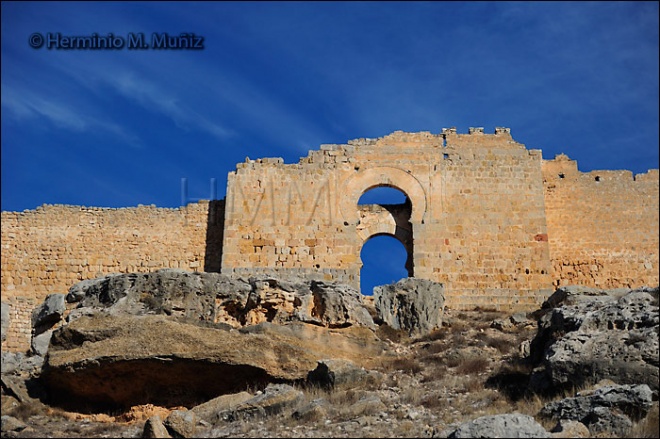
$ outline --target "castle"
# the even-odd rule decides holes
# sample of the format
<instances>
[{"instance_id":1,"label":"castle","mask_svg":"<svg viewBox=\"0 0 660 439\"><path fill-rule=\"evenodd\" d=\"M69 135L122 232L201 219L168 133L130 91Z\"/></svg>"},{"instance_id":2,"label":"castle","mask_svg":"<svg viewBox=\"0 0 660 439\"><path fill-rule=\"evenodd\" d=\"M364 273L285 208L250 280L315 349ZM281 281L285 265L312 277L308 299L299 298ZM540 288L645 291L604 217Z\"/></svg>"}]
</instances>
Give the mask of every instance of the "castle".
<instances>
[{"instance_id":1,"label":"castle","mask_svg":"<svg viewBox=\"0 0 660 439\"><path fill-rule=\"evenodd\" d=\"M608 288L658 285L659 207L659 170L634 175L629 171L578 171L577 163L564 155L544 161L540 150L530 149L512 139L509 128L496 128L494 134L486 134L482 128L470 128L467 135L445 128L440 134L395 132L379 139L356 139L345 145L323 145L295 164L285 164L281 158L248 159L229 174L225 200L203 201L174 209L143 206L116 209L59 205L46 205L25 212L2 212L2 301L11 305L11 328L2 349L25 350L30 346L30 311L50 293L66 293L72 283L110 273L151 271L161 268L178 268L193 271L217 271L230 275L294 275L344 283L359 288L362 245L371 237L384 234L396 237L407 250L409 275L444 283L447 307L455 309L494 308L513 311L536 309L556 287L571 284ZM401 205L358 205L361 195L375 187L395 187L408 197Z\"/></svg>"}]
</instances>

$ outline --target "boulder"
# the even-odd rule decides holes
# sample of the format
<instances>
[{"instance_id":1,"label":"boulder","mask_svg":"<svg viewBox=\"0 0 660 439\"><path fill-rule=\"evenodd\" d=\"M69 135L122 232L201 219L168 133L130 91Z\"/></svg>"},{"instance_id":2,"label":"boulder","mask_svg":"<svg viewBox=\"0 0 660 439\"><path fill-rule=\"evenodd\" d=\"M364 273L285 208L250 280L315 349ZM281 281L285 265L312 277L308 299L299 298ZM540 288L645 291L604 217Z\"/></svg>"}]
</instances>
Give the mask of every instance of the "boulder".
<instances>
[{"instance_id":1,"label":"boulder","mask_svg":"<svg viewBox=\"0 0 660 439\"><path fill-rule=\"evenodd\" d=\"M316 422L327 418L329 403L328 401L322 398L317 398L296 410L291 416L295 419L304 422Z\"/></svg>"},{"instance_id":2,"label":"boulder","mask_svg":"<svg viewBox=\"0 0 660 439\"><path fill-rule=\"evenodd\" d=\"M538 366L530 381L531 389L537 392L562 390L566 388L592 384L602 379L610 379L621 384L647 384L657 392L659 377L658 309L656 289L628 290L627 295L616 289L616 294L602 294L598 300L574 300L569 304L561 303L559 307L548 311L540 320L537 335L531 343L530 357Z\"/></svg>"},{"instance_id":3,"label":"boulder","mask_svg":"<svg viewBox=\"0 0 660 439\"><path fill-rule=\"evenodd\" d=\"M29 427L24 422L12 416L6 415L1 415L1 430L3 434L3 438L7 434L13 432L19 432Z\"/></svg>"},{"instance_id":4,"label":"boulder","mask_svg":"<svg viewBox=\"0 0 660 439\"><path fill-rule=\"evenodd\" d=\"M192 411L174 410L169 414L164 423L164 426L173 438L190 438L194 437L196 425L196 416Z\"/></svg>"},{"instance_id":5,"label":"boulder","mask_svg":"<svg viewBox=\"0 0 660 439\"><path fill-rule=\"evenodd\" d=\"M405 278L393 284L374 287L374 300L377 316L386 324L395 329L407 331L411 335L424 335L441 326L444 303L444 289L442 284L423 279L411 278Z\"/></svg>"},{"instance_id":6,"label":"boulder","mask_svg":"<svg viewBox=\"0 0 660 439\"><path fill-rule=\"evenodd\" d=\"M195 406L191 410L196 416L196 417L212 424L217 422L219 413L231 411L241 404L247 401L254 396L247 392L239 392L239 393L223 395L219 396L199 405Z\"/></svg>"},{"instance_id":7,"label":"boulder","mask_svg":"<svg viewBox=\"0 0 660 439\"><path fill-rule=\"evenodd\" d=\"M609 434L613 434L617 437L623 437L629 432L633 425L630 418L621 413L616 410L605 407L595 407L585 419L587 427L592 435L599 435L604 433Z\"/></svg>"},{"instance_id":8,"label":"boulder","mask_svg":"<svg viewBox=\"0 0 660 439\"><path fill-rule=\"evenodd\" d=\"M265 417L281 413L285 411L293 411L303 401L303 393L286 384L269 384L264 391L243 403L234 409L219 414L220 419L231 422L241 420L248 420Z\"/></svg>"},{"instance_id":9,"label":"boulder","mask_svg":"<svg viewBox=\"0 0 660 439\"><path fill-rule=\"evenodd\" d=\"M330 284L312 280L311 285L312 296L314 305L311 311L311 319L307 321L319 322L321 325L333 328L349 326L353 324L358 324L364 326L374 326L373 319L365 307L362 301L362 296L357 290L345 285Z\"/></svg>"},{"instance_id":10,"label":"boulder","mask_svg":"<svg viewBox=\"0 0 660 439\"><path fill-rule=\"evenodd\" d=\"M546 438L553 437L532 417L527 415L517 414L502 414L500 415L484 416L473 420L463 424L450 434L448 438Z\"/></svg>"},{"instance_id":11,"label":"boulder","mask_svg":"<svg viewBox=\"0 0 660 439\"><path fill-rule=\"evenodd\" d=\"M37 334L44 331L38 329L41 328L48 329L62 320L66 308L65 295L55 293L47 296L43 303L33 310L32 315L32 326Z\"/></svg>"},{"instance_id":12,"label":"boulder","mask_svg":"<svg viewBox=\"0 0 660 439\"><path fill-rule=\"evenodd\" d=\"M645 417L651 409L653 400L653 393L647 384L633 385L604 385L593 391L581 392L574 397L566 398L546 404L538 415L549 419L577 421L587 426L592 435L610 431L620 435L624 434L632 425L632 421L637 421Z\"/></svg>"},{"instance_id":13,"label":"boulder","mask_svg":"<svg viewBox=\"0 0 660 439\"><path fill-rule=\"evenodd\" d=\"M44 357L48 350L49 345L53 330L51 329L41 333L33 335L31 341L31 353L38 356Z\"/></svg>"},{"instance_id":14,"label":"boulder","mask_svg":"<svg viewBox=\"0 0 660 439\"><path fill-rule=\"evenodd\" d=\"M555 427L551 431L553 438L589 438L591 435L589 429L582 423L577 421L565 420L559 420Z\"/></svg>"},{"instance_id":15,"label":"boulder","mask_svg":"<svg viewBox=\"0 0 660 439\"><path fill-rule=\"evenodd\" d=\"M223 394L235 393L251 387L263 387L270 382L292 382L304 380L320 359L343 358L364 367L383 351L383 346L370 329L356 326L342 329L330 329L299 323L280 325L265 323L231 331L182 322L163 315L126 316L98 314L94 316L81 317L55 330L41 378L61 406L72 400L77 403L122 408L149 403L166 406L195 406L202 400L209 400ZM172 388L186 391L172 392Z\"/></svg>"},{"instance_id":16,"label":"boulder","mask_svg":"<svg viewBox=\"0 0 660 439\"><path fill-rule=\"evenodd\" d=\"M10 315L11 305L2 301L0 304L0 324L1 332L0 330L1 338L1 342L4 342L6 339L9 326L10 322Z\"/></svg>"},{"instance_id":17,"label":"boulder","mask_svg":"<svg viewBox=\"0 0 660 439\"><path fill-rule=\"evenodd\" d=\"M149 418L145 423L143 430L142 437L145 438L154 438L167 439L172 438L165 426L160 416L156 415Z\"/></svg>"},{"instance_id":18,"label":"boulder","mask_svg":"<svg viewBox=\"0 0 660 439\"><path fill-rule=\"evenodd\" d=\"M0 379L1 381L3 392L4 392L16 398L20 402L27 403L32 402L33 398L29 394L25 380L19 377L6 374L3 373Z\"/></svg>"}]
</instances>

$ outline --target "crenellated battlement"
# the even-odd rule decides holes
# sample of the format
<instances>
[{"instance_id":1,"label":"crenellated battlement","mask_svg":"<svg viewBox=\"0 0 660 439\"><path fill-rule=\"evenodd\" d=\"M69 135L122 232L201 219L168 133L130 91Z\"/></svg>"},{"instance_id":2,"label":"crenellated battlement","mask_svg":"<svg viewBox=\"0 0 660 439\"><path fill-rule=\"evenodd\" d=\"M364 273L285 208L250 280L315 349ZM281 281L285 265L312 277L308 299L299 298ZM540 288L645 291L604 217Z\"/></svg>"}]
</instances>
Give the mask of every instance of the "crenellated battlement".
<instances>
[{"instance_id":1,"label":"crenellated battlement","mask_svg":"<svg viewBox=\"0 0 660 439\"><path fill-rule=\"evenodd\" d=\"M626 170L594 170L587 172L579 171L577 161L570 159L566 154L557 154L554 159L543 161L543 165L544 181L550 184L555 184L559 183L566 184L577 181L584 183L594 182L595 183L616 183L618 184L652 182L658 180L658 169L652 169L647 172L633 175L632 171Z\"/></svg>"}]
</instances>

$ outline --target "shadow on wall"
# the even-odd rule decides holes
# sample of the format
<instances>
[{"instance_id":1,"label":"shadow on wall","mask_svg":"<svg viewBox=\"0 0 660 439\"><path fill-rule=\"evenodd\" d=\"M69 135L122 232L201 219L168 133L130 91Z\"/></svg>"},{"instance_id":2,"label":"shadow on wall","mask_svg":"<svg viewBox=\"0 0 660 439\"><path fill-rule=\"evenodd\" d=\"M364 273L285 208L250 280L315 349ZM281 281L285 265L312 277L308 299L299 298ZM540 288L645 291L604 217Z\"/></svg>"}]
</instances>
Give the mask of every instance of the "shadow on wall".
<instances>
[{"instance_id":1,"label":"shadow on wall","mask_svg":"<svg viewBox=\"0 0 660 439\"><path fill-rule=\"evenodd\" d=\"M210 200L207 223L207 229L205 247L205 257L204 272L221 272L224 221L225 215L225 199L220 200Z\"/></svg>"}]
</instances>

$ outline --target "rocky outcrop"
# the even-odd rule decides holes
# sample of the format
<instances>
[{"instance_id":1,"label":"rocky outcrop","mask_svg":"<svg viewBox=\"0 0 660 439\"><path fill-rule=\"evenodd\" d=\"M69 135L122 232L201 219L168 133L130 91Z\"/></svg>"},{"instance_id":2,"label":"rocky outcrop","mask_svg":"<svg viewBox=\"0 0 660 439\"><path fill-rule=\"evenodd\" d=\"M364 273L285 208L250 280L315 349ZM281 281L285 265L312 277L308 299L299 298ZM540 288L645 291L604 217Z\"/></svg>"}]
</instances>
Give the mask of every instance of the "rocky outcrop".
<instances>
[{"instance_id":1,"label":"rocky outcrop","mask_svg":"<svg viewBox=\"0 0 660 439\"><path fill-rule=\"evenodd\" d=\"M219 414L221 413L230 412L243 403L251 399L254 396L247 392L238 392L240 393L232 394L222 395L204 403L194 407L190 410L196 415L196 417L212 424L216 423L219 419Z\"/></svg>"},{"instance_id":2,"label":"rocky outcrop","mask_svg":"<svg viewBox=\"0 0 660 439\"><path fill-rule=\"evenodd\" d=\"M232 410L219 413L219 419L230 422L241 420L245 421L263 418L281 413L285 411L292 411L303 401L303 393L286 384L270 384L263 392L259 392L256 396L242 403Z\"/></svg>"},{"instance_id":3,"label":"rocky outcrop","mask_svg":"<svg viewBox=\"0 0 660 439\"><path fill-rule=\"evenodd\" d=\"M304 381L322 359L355 361L355 370L359 370L381 351L383 345L371 330L375 325L358 292L348 286L300 279L232 278L216 273L192 273L181 270L164 269L151 273L114 274L77 283L69 291L65 301L77 304L64 321L64 295L51 295L35 312L33 318L36 327L50 329L33 335L33 353L47 355L41 378L58 404L65 405L73 400L77 406L89 405L99 409L117 408L144 403L193 406L221 395L251 388L263 388L269 383ZM348 368L344 368L338 378L342 380Z\"/></svg>"},{"instance_id":4,"label":"rocky outcrop","mask_svg":"<svg viewBox=\"0 0 660 439\"><path fill-rule=\"evenodd\" d=\"M282 323L299 321L332 328L354 326L374 327L373 320L365 308L358 291L345 285L298 279L287 280L271 278L233 278L217 273L195 273L174 269L164 269L149 273L113 274L96 279L83 281L72 286L67 296L68 302L79 302L78 308L71 313L70 320L99 311L110 314L138 315L159 314L215 324L224 323L234 327L258 324L264 322Z\"/></svg>"},{"instance_id":5,"label":"rocky outcrop","mask_svg":"<svg viewBox=\"0 0 660 439\"><path fill-rule=\"evenodd\" d=\"M1 355L2 375L11 374L25 376L37 374L43 365L44 359L42 356L28 356L19 352L7 352L3 351Z\"/></svg>"},{"instance_id":6,"label":"rocky outcrop","mask_svg":"<svg viewBox=\"0 0 660 439\"><path fill-rule=\"evenodd\" d=\"M66 309L65 295L56 293L48 295L42 304L35 308L32 313L32 328L50 327L59 322L62 318Z\"/></svg>"},{"instance_id":7,"label":"rocky outcrop","mask_svg":"<svg viewBox=\"0 0 660 439\"><path fill-rule=\"evenodd\" d=\"M5 302L1 302L0 307L0 315L1 341L4 342L6 338L10 322L10 315L11 305Z\"/></svg>"},{"instance_id":8,"label":"rocky outcrop","mask_svg":"<svg viewBox=\"0 0 660 439\"><path fill-rule=\"evenodd\" d=\"M6 415L1 416L1 427L0 429L3 434L9 434L12 432L18 432L23 430L27 428L27 424L12 416Z\"/></svg>"},{"instance_id":9,"label":"rocky outcrop","mask_svg":"<svg viewBox=\"0 0 660 439\"><path fill-rule=\"evenodd\" d=\"M367 366L369 360L380 353L381 345L371 330L361 327L330 329L299 323L280 325L265 323L236 330L201 326L183 322L161 315L133 316L98 314L78 318L54 332L42 376L52 395L63 405L70 401L102 407L127 407L138 404L181 405L190 407L223 394L238 392L249 387L263 387L272 382L294 382L304 380L310 371L315 369L319 360L327 358L342 358Z\"/></svg>"},{"instance_id":10,"label":"rocky outcrop","mask_svg":"<svg viewBox=\"0 0 660 439\"><path fill-rule=\"evenodd\" d=\"M586 298L573 291L569 293L560 291L560 300L555 298L556 308L550 309L540 319L538 332L531 344L530 358L539 366L530 379L530 387L536 392L553 391L595 383L602 379L610 379L619 384L647 384L654 392L658 390L659 371L658 312L658 289L645 288L625 291L617 290L612 294L596 294L592 290Z\"/></svg>"},{"instance_id":11,"label":"rocky outcrop","mask_svg":"<svg viewBox=\"0 0 660 439\"><path fill-rule=\"evenodd\" d=\"M504 414L500 415L484 416L463 424L448 436L450 438L548 438L552 436L537 422L531 416L519 414Z\"/></svg>"},{"instance_id":12,"label":"rocky outcrop","mask_svg":"<svg viewBox=\"0 0 660 439\"><path fill-rule=\"evenodd\" d=\"M46 355L54 326L61 322L65 313L66 309L65 295L56 293L48 295L42 304L33 310L32 315L32 325L31 354L43 357Z\"/></svg>"},{"instance_id":13,"label":"rocky outcrop","mask_svg":"<svg viewBox=\"0 0 660 439\"><path fill-rule=\"evenodd\" d=\"M594 391L578 393L575 397L567 398L546 404L540 412L539 416L556 420L577 421L585 425L593 435L605 432L613 432L618 435L624 435L632 425L632 421L637 421L647 415L652 406L652 392L647 384L633 386L627 385L606 385L598 388Z\"/></svg>"},{"instance_id":14,"label":"rocky outcrop","mask_svg":"<svg viewBox=\"0 0 660 439\"><path fill-rule=\"evenodd\" d=\"M385 323L395 329L404 330L411 335L424 335L441 326L444 303L444 289L442 284L422 279L406 278L392 284L374 287L374 299L377 315Z\"/></svg>"}]
</instances>

